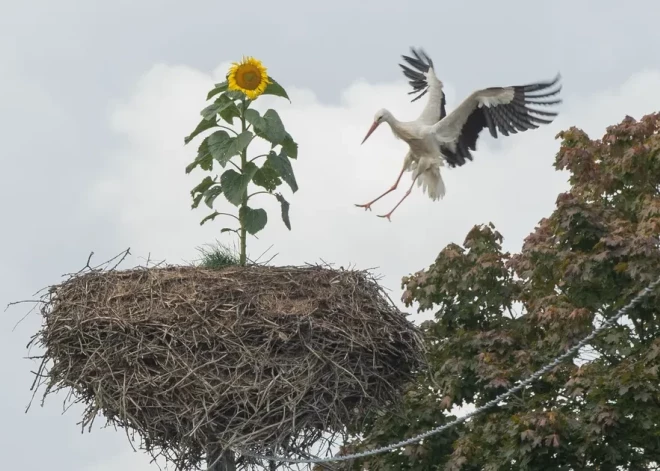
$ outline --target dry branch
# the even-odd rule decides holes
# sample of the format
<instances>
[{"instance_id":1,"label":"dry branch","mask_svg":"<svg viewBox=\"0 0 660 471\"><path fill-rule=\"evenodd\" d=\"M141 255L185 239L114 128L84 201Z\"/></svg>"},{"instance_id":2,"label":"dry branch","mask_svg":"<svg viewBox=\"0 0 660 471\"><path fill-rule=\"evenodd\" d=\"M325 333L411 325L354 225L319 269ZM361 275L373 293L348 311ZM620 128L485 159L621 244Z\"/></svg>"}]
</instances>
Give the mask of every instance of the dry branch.
<instances>
[{"instance_id":1,"label":"dry branch","mask_svg":"<svg viewBox=\"0 0 660 471\"><path fill-rule=\"evenodd\" d=\"M154 455L162 454L180 469L193 469L201 465L208 445L270 454L316 453L312 445L328 433L343 433L356 427L367 413L395 407L404 383L424 364L420 333L383 295L379 286L366 272L330 269L326 267L228 267L220 270L173 266L124 270L94 270L76 274L48 291L41 308L44 326L32 340L45 350L34 388L45 387L44 396L61 389L72 391L72 400L86 406L81 427L88 428L100 412L114 425L139 434L146 449ZM238 459L238 469L251 468L255 461L243 456Z\"/></svg>"}]
</instances>

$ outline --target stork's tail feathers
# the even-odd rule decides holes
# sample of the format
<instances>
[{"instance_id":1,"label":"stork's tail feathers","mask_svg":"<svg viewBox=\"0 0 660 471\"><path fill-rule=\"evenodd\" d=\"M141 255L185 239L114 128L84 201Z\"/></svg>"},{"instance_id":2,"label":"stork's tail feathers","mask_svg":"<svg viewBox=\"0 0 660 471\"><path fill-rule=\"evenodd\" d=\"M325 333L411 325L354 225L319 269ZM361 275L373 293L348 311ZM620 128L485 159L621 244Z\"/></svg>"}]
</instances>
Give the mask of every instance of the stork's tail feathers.
<instances>
[{"instance_id":1,"label":"stork's tail feathers","mask_svg":"<svg viewBox=\"0 0 660 471\"><path fill-rule=\"evenodd\" d=\"M419 99L427 93L429 85L427 78L427 74L429 70L434 68L433 62L430 58L423 50L419 49L419 52L412 47L411 50L413 57L403 55L402 57L408 64L417 70L413 70L404 64L399 64L402 69L405 76L410 79L409 83L413 89L409 94L419 94L411 100L413 102Z\"/></svg>"},{"instance_id":2,"label":"stork's tail feathers","mask_svg":"<svg viewBox=\"0 0 660 471\"><path fill-rule=\"evenodd\" d=\"M422 192L427 195L434 201L441 199L445 196L446 188L440 171L440 167L436 165L432 165L420 174L417 180L417 185L422 188Z\"/></svg>"}]
</instances>

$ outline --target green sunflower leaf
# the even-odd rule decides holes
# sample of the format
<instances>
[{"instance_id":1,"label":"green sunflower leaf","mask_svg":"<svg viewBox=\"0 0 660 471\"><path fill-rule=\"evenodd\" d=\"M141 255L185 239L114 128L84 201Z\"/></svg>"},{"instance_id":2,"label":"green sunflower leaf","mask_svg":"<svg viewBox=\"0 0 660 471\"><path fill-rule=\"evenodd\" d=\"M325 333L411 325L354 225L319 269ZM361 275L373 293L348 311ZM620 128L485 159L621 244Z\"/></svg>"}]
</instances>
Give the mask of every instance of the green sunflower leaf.
<instances>
[{"instance_id":1,"label":"green sunflower leaf","mask_svg":"<svg viewBox=\"0 0 660 471\"><path fill-rule=\"evenodd\" d=\"M220 180L224 195L228 201L236 206L239 206L251 180L258 169L258 168L254 163L248 162L243 171L243 173L239 173L232 169L227 170L221 175Z\"/></svg>"},{"instance_id":2,"label":"green sunflower leaf","mask_svg":"<svg viewBox=\"0 0 660 471\"><path fill-rule=\"evenodd\" d=\"M280 193L276 193L275 196L281 206L281 216L284 223L287 228L291 231L291 226L289 216L289 211L290 205Z\"/></svg>"},{"instance_id":3,"label":"green sunflower leaf","mask_svg":"<svg viewBox=\"0 0 660 471\"><path fill-rule=\"evenodd\" d=\"M204 196L204 194L211 186L215 184L215 181L209 176L207 176L196 186L192 189L190 193L193 198L193 202L192 207L193 209L197 207L201 201Z\"/></svg>"},{"instance_id":4,"label":"green sunflower leaf","mask_svg":"<svg viewBox=\"0 0 660 471\"><path fill-rule=\"evenodd\" d=\"M213 209L213 204L215 200L222 192L222 185L216 185L211 187L204 192L204 201L207 206L211 209Z\"/></svg>"},{"instance_id":5,"label":"green sunflower leaf","mask_svg":"<svg viewBox=\"0 0 660 471\"><path fill-rule=\"evenodd\" d=\"M195 196L196 193L203 193L216 182L209 176L207 176L197 185L190 191L191 195L191 196Z\"/></svg>"},{"instance_id":6,"label":"green sunflower leaf","mask_svg":"<svg viewBox=\"0 0 660 471\"><path fill-rule=\"evenodd\" d=\"M204 195L203 193L199 193L193 197L193 202L191 206L191 209L194 209L198 207Z\"/></svg>"},{"instance_id":7,"label":"green sunflower leaf","mask_svg":"<svg viewBox=\"0 0 660 471\"><path fill-rule=\"evenodd\" d=\"M233 105L235 106L234 101L229 95L229 92L226 92L215 100L211 105L209 105L201 111L201 114L205 120L215 121L216 116L225 109Z\"/></svg>"},{"instance_id":8,"label":"green sunflower leaf","mask_svg":"<svg viewBox=\"0 0 660 471\"><path fill-rule=\"evenodd\" d=\"M198 154L194 161L188 165L187 165L185 170L187 174L191 172L195 167L200 166L204 170L208 171L212 170L213 166L213 157L210 152L208 143L211 136L209 136L203 140L198 149Z\"/></svg>"},{"instance_id":9,"label":"green sunflower leaf","mask_svg":"<svg viewBox=\"0 0 660 471\"><path fill-rule=\"evenodd\" d=\"M277 112L272 109L268 109L262 118L255 110L247 110L245 116L247 121L252 125L256 135L271 143L273 147L283 142L287 138L287 133L281 120ZM254 113L248 113L248 111L254 111Z\"/></svg>"},{"instance_id":10,"label":"green sunflower leaf","mask_svg":"<svg viewBox=\"0 0 660 471\"><path fill-rule=\"evenodd\" d=\"M228 83L229 82L225 81L214 85L216 86L209 92L207 96L207 100L211 99L214 96L220 93L227 91L228 87Z\"/></svg>"},{"instance_id":11,"label":"green sunflower leaf","mask_svg":"<svg viewBox=\"0 0 660 471\"><path fill-rule=\"evenodd\" d=\"M234 138L233 139L231 144L227 150L225 156L227 161L232 157L241 154L248 146L252 139L254 135L250 130L246 130Z\"/></svg>"},{"instance_id":12,"label":"green sunflower leaf","mask_svg":"<svg viewBox=\"0 0 660 471\"><path fill-rule=\"evenodd\" d=\"M249 234L254 235L263 229L267 223L267 214L265 210L260 208L258 209L253 209L248 206L242 206L239 211L239 219Z\"/></svg>"},{"instance_id":13,"label":"green sunflower leaf","mask_svg":"<svg viewBox=\"0 0 660 471\"><path fill-rule=\"evenodd\" d=\"M282 184L282 180L280 179L278 171L275 169L269 161L266 161L261 168L258 169L254 175L252 181L254 184L263 188L267 191L270 192L274 191L278 186Z\"/></svg>"},{"instance_id":14,"label":"green sunflower leaf","mask_svg":"<svg viewBox=\"0 0 660 471\"><path fill-rule=\"evenodd\" d=\"M245 98L246 98L246 96L243 92L234 90L230 90L225 93L225 94L229 99L234 100Z\"/></svg>"},{"instance_id":15,"label":"green sunflower leaf","mask_svg":"<svg viewBox=\"0 0 660 471\"><path fill-rule=\"evenodd\" d=\"M281 144L283 149L285 150L288 157L293 159L297 159L298 151L298 145L293 139L289 133L287 132L285 137Z\"/></svg>"},{"instance_id":16,"label":"green sunflower leaf","mask_svg":"<svg viewBox=\"0 0 660 471\"><path fill-rule=\"evenodd\" d=\"M236 104L232 100L232 103L228 106L219 112L220 117L226 122L233 126L234 123L234 118L240 118L240 111Z\"/></svg>"},{"instance_id":17,"label":"green sunflower leaf","mask_svg":"<svg viewBox=\"0 0 660 471\"><path fill-rule=\"evenodd\" d=\"M226 131L220 130L208 136L208 149L214 159L218 161L223 168L227 165L231 158L237 155L244 151L251 141L254 134L250 131L245 131L237 136L230 136Z\"/></svg>"},{"instance_id":18,"label":"green sunflower leaf","mask_svg":"<svg viewBox=\"0 0 660 471\"><path fill-rule=\"evenodd\" d=\"M299 189L295 177L291 163L287 157L286 149L282 148L279 154L272 151L267 155L267 162L277 171L280 176L290 187L293 193L294 193Z\"/></svg>"},{"instance_id":19,"label":"green sunflower leaf","mask_svg":"<svg viewBox=\"0 0 660 471\"><path fill-rule=\"evenodd\" d=\"M187 144L198 135L204 131L212 128L218 126L215 120L202 119L198 125L192 133L184 138L184 144L188 145Z\"/></svg>"},{"instance_id":20,"label":"green sunflower leaf","mask_svg":"<svg viewBox=\"0 0 660 471\"><path fill-rule=\"evenodd\" d=\"M208 150L212 157L220 163L222 167L225 167L232 155L227 155L232 145L236 138L232 137L224 130L214 132L205 139L207 143Z\"/></svg>"},{"instance_id":21,"label":"green sunflower leaf","mask_svg":"<svg viewBox=\"0 0 660 471\"><path fill-rule=\"evenodd\" d=\"M246 109L244 115L246 122L250 124L252 128L256 135L262 137L259 135L263 132L261 130L266 126L265 122L258 111L254 109Z\"/></svg>"},{"instance_id":22,"label":"green sunflower leaf","mask_svg":"<svg viewBox=\"0 0 660 471\"><path fill-rule=\"evenodd\" d=\"M269 76L270 82L267 86L263 94L266 95L272 95L281 97L285 98L291 102L290 98L285 90L274 78Z\"/></svg>"}]
</instances>

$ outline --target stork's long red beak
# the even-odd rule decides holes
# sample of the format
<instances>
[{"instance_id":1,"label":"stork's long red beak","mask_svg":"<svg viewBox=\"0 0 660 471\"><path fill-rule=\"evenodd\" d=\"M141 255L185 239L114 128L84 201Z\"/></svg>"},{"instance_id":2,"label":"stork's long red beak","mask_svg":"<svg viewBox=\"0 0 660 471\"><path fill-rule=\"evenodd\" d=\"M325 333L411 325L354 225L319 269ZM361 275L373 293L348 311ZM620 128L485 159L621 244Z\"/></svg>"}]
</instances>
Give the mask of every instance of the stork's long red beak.
<instances>
[{"instance_id":1,"label":"stork's long red beak","mask_svg":"<svg viewBox=\"0 0 660 471\"><path fill-rule=\"evenodd\" d=\"M380 123L378 122L374 122L369 130L366 135L361 144L362 144L367 140L369 136L373 133Z\"/></svg>"}]
</instances>

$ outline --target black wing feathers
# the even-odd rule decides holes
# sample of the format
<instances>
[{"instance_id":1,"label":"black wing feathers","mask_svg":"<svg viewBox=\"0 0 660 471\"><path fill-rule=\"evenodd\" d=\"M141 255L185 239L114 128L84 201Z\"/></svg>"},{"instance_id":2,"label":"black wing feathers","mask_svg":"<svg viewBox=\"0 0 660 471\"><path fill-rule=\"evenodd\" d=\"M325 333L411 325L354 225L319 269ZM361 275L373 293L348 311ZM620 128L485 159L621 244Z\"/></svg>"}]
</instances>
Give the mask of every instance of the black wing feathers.
<instances>
[{"instance_id":1,"label":"black wing feathers","mask_svg":"<svg viewBox=\"0 0 660 471\"><path fill-rule=\"evenodd\" d=\"M476 150L476 143L480 130L494 125L488 116L482 113L471 113L465 124L461 135L457 142L455 151L452 151L451 148L445 145L441 145L441 151L450 168L464 165L467 160L474 160L469 150Z\"/></svg>"},{"instance_id":2,"label":"black wing feathers","mask_svg":"<svg viewBox=\"0 0 660 471\"><path fill-rule=\"evenodd\" d=\"M543 98L555 96L561 91L562 86L552 89L560 80L559 73L552 81L510 87L514 90L514 98L510 103L495 106L490 108L482 106L483 112L487 114L497 110L501 118L498 122L498 127L504 135L503 128L512 133L523 132L529 129L537 129L539 125L551 123L558 113L553 111L545 111L534 108L529 105L554 105L562 103L561 99L548 100ZM495 132L493 137L497 137ZM547 117L551 119L542 118Z\"/></svg>"},{"instance_id":3,"label":"black wing feathers","mask_svg":"<svg viewBox=\"0 0 660 471\"><path fill-rule=\"evenodd\" d=\"M481 131L487 128L494 138L498 137L498 131L504 136L538 128L541 124L550 124L557 115L555 111L545 111L534 108L529 105L553 105L561 103L562 99L546 99L560 93L561 87L550 89L560 81L559 73L552 81L509 87L497 87L485 89L484 92L503 91L507 89L513 89L513 99L507 103L490 106L477 106L466 120L456 144L456 148L454 152L444 144L441 149L450 167L465 165L466 160L473 160L469 150L476 150L476 142Z\"/></svg>"}]
</instances>

